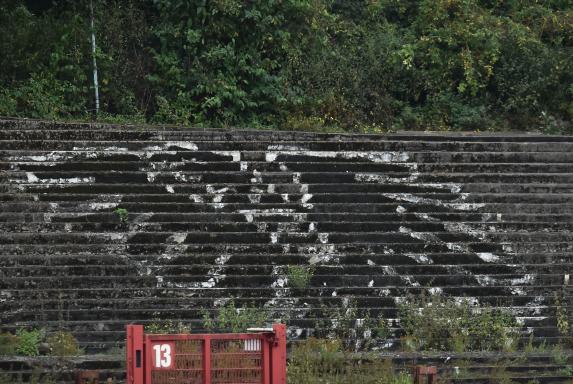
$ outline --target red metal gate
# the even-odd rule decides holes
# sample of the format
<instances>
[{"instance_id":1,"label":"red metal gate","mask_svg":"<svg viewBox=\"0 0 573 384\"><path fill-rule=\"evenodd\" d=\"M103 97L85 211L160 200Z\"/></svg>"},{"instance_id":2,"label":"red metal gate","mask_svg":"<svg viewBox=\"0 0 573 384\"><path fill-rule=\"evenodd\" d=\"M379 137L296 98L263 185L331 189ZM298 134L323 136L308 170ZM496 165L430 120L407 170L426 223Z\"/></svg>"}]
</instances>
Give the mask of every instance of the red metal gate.
<instances>
[{"instance_id":1,"label":"red metal gate","mask_svg":"<svg viewBox=\"0 0 573 384\"><path fill-rule=\"evenodd\" d=\"M187 334L167 335L145 334L143 325L127 325L127 384L282 384L286 384L286 328L284 324L274 324L272 329L265 329L260 332L229 334Z\"/></svg>"}]
</instances>

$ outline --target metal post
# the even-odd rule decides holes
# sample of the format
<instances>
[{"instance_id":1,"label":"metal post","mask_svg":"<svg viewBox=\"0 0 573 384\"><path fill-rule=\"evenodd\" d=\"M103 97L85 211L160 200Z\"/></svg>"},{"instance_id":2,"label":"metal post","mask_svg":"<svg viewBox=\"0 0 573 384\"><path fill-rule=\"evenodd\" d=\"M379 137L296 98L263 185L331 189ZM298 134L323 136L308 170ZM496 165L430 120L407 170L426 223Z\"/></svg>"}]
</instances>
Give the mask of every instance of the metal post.
<instances>
[{"instance_id":1,"label":"metal post","mask_svg":"<svg viewBox=\"0 0 573 384\"><path fill-rule=\"evenodd\" d=\"M286 357L287 353L286 348L286 324L273 324L274 338L274 342L271 351L271 370L272 384L286 384Z\"/></svg>"},{"instance_id":2,"label":"metal post","mask_svg":"<svg viewBox=\"0 0 573 384\"><path fill-rule=\"evenodd\" d=\"M203 372L204 384L211 384L211 336L206 335L203 340Z\"/></svg>"},{"instance_id":3,"label":"metal post","mask_svg":"<svg viewBox=\"0 0 573 384\"><path fill-rule=\"evenodd\" d=\"M91 26L91 39L92 47L93 69L93 78L95 97L95 105L96 117L99 112L99 94L98 75L97 71L96 50L96 43L94 21L93 0L90 0L90 12L91 18L90 22Z\"/></svg>"},{"instance_id":4,"label":"metal post","mask_svg":"<svg viewBox=\"0 0 573 384\"><path fill-rule=\"evenodd\" d=\"M127 368L127 384L144 384L144 327L141 325L127 325L127 344L126 348Z\"/></svg>"}]
</instances>

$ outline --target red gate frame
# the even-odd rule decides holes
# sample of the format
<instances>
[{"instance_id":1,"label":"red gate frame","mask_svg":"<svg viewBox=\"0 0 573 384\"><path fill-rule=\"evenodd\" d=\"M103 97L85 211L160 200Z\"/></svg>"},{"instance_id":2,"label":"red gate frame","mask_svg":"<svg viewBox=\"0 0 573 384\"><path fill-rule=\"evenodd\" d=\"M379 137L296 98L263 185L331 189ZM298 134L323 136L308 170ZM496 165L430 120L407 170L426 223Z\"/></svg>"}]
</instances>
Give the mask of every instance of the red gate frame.
<instances>
[{"instance_id":1,"label":"red gate frame","mask_svg":"<svg viewBox=\"0 0 573 384\"><path fill-rule=\"evenodd\" d=\"M151 384L151 368L152 362L151 351L152 341L163 341L167 343L179 340L198 340L203 341L203 384L211 384L211 341L224 340L261 340L262 358L262 384L286 384L286 326L282 324L273 324L272 328L259 333L235 333L213 334L197 334L153 335L145 334L143 325L127 325L126 357L127 361L127 384Z\"/></svg>"}]
</instances>

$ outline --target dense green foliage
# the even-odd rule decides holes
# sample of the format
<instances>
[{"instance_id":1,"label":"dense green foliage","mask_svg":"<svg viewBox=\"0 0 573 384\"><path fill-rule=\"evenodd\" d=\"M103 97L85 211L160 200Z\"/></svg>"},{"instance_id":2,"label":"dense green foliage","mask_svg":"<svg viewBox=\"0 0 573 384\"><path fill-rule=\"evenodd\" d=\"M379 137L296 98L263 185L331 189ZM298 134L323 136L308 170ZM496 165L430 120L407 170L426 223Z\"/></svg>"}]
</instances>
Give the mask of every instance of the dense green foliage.
<instances>
[{"instance_id":1,"label":"dense green foliage","mask_svg":"<svg viewBox=\"0 0 573 384\"><path fill-rule=\"evenodd\" d=\"M573 0L257 0L246 2L238 0L93 0L101 101L99 120L122 122L147 122L208 126L242 126L313 130L380 131L392 129L486 130L505 129L571 132L573 113ZM94 112L89 0L31 1L0 0L0 115L51 118L90 119Z\"/></svg>"}]
</instances>

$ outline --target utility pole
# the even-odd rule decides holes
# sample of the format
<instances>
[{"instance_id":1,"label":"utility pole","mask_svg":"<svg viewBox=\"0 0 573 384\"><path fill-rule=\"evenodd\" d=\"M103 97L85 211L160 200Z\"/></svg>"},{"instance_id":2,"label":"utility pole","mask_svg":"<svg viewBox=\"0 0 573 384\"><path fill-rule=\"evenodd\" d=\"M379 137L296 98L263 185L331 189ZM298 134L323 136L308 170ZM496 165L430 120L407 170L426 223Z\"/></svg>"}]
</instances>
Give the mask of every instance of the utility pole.
<instances>
[{"instance_id":1,"label":"utility pole","mask_svg":"<svg viewBox=\"0 0 573 384\"><path fill-rule=\"evenodd\" d=\"M95 34L94 19L93 0L90 0L91 28L92 58L93 56L93 78L95 97L95 111L96 117L99 113L99 90L97 69L96 52L96 43Z\"/></svg>"}]
</instances>

